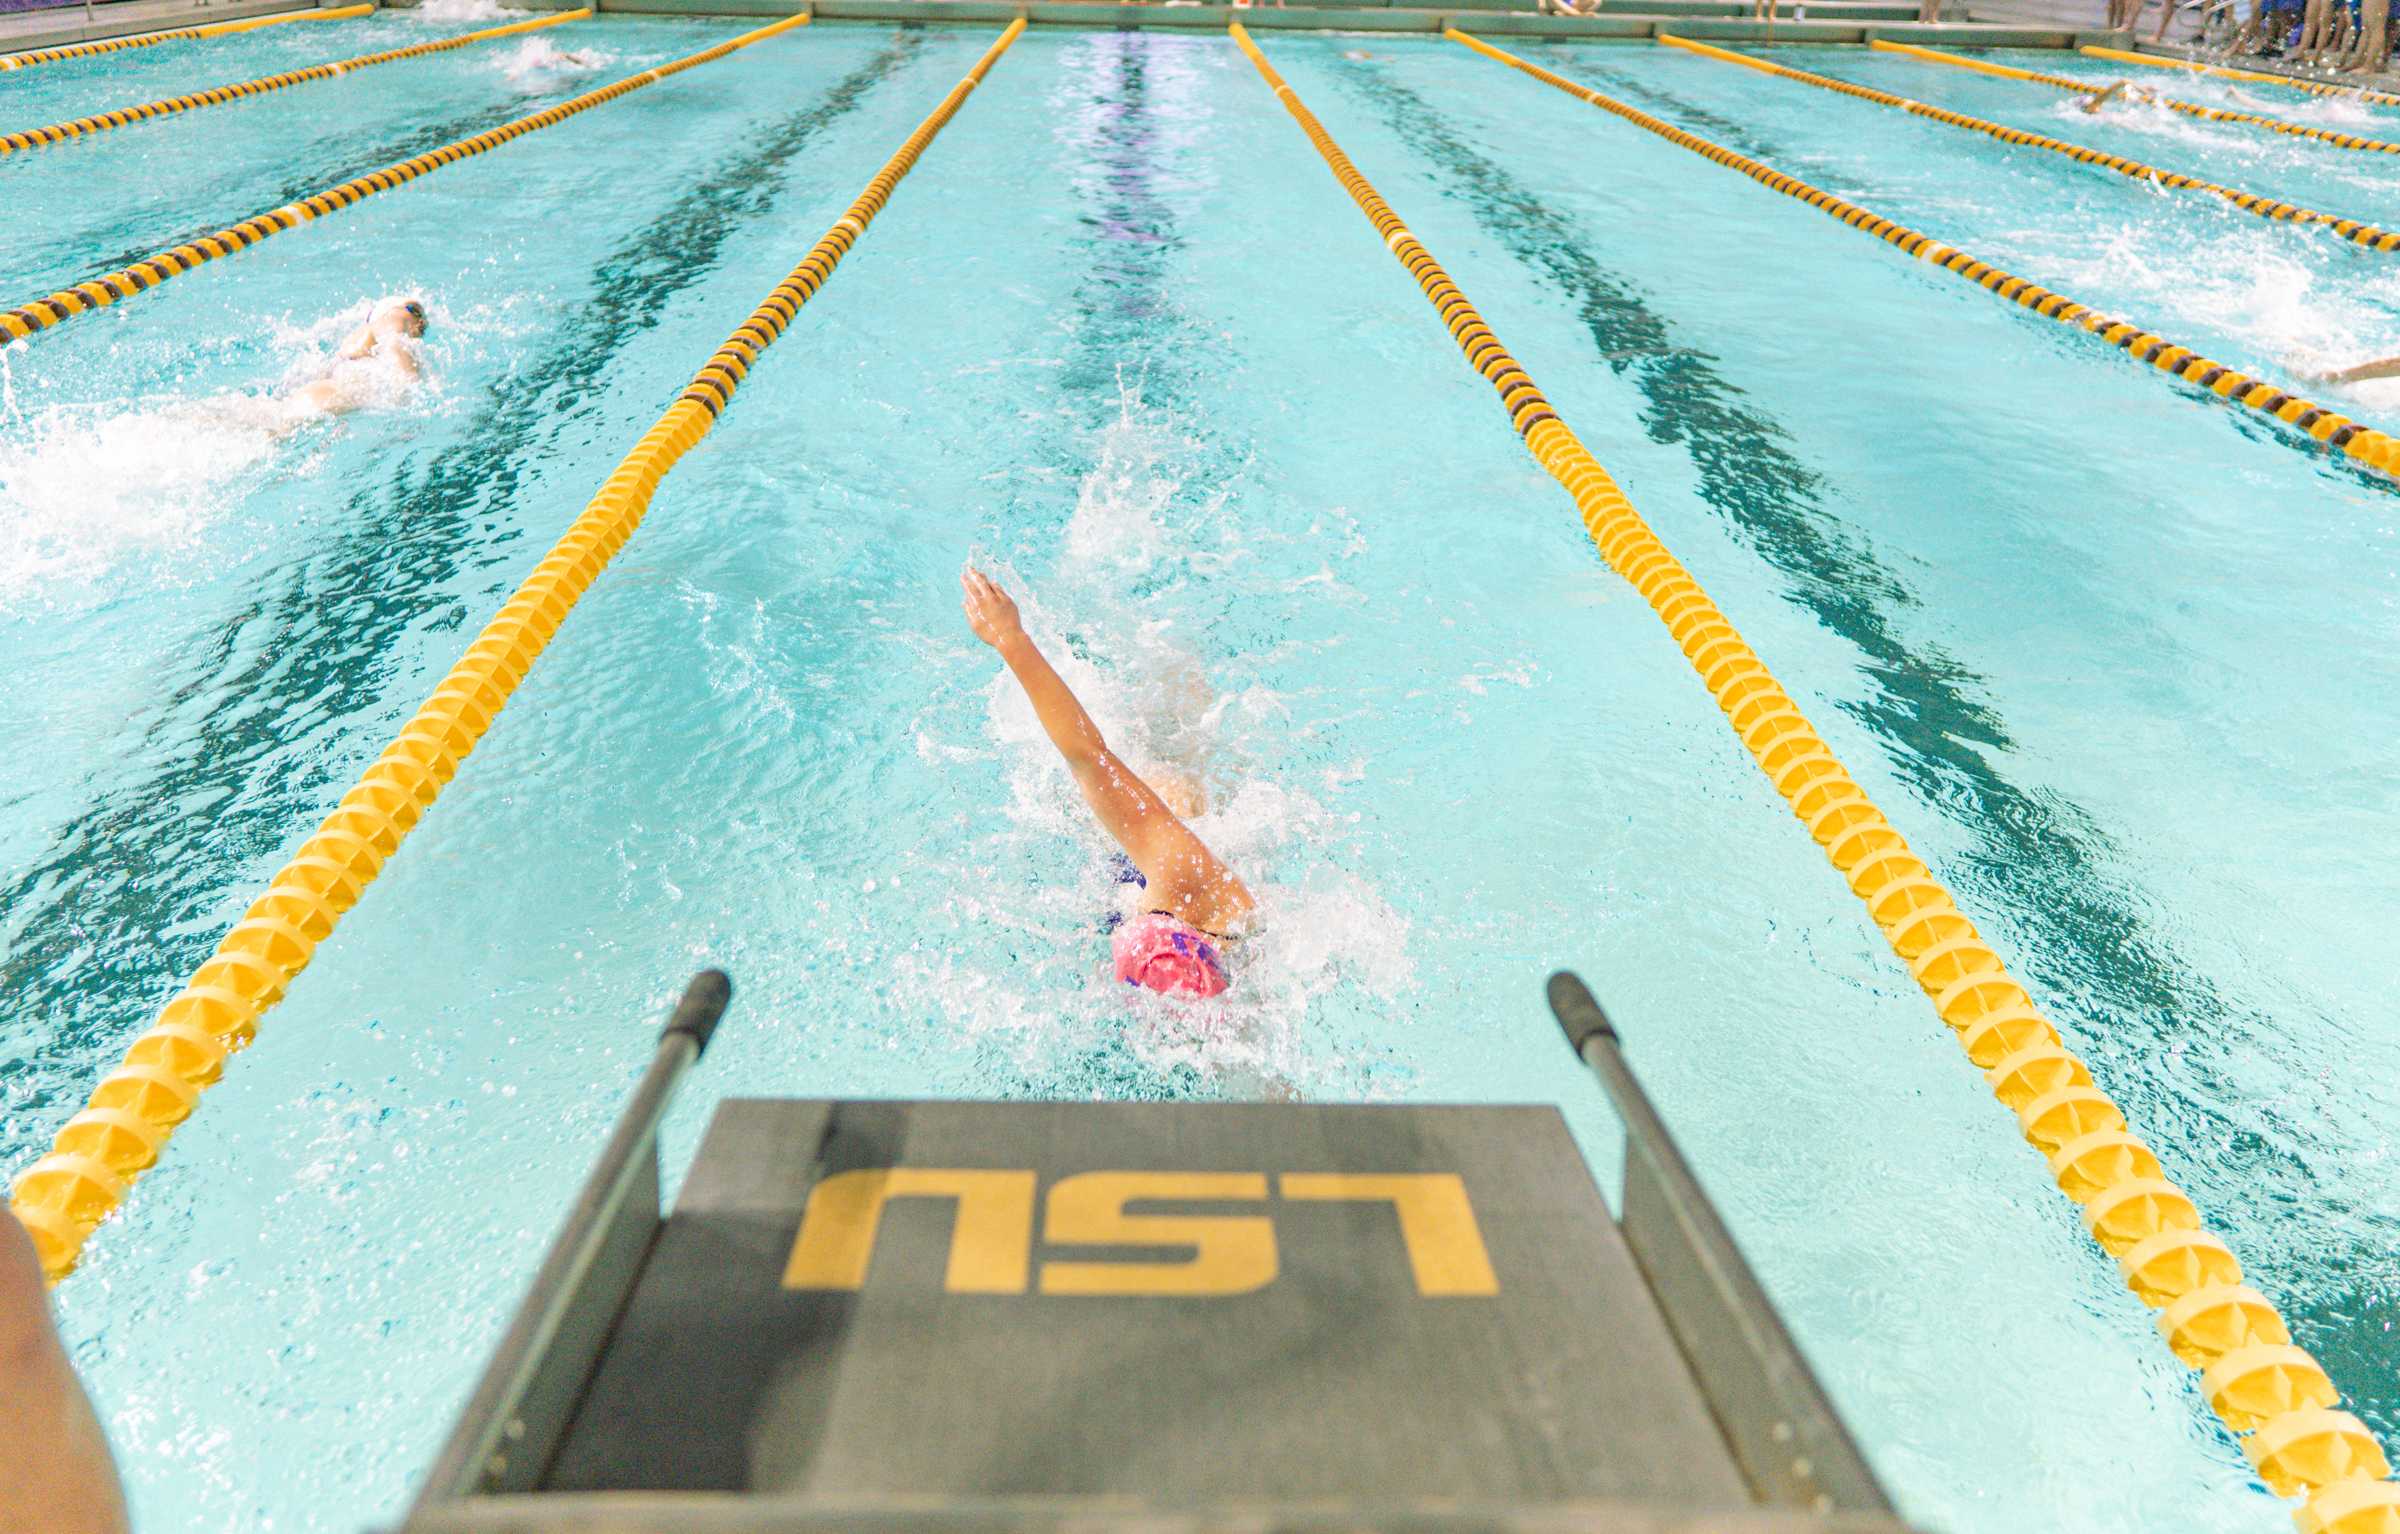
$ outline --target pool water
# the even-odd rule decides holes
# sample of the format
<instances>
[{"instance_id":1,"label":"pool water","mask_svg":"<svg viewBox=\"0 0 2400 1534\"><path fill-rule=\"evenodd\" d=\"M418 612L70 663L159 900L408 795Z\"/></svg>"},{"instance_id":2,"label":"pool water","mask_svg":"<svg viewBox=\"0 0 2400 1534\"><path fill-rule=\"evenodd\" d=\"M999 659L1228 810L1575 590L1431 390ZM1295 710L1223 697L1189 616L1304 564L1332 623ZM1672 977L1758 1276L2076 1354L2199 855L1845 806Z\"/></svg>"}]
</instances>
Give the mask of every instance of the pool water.
<instances>
[{"instance_id":1,"label":"pool water","mask_svg":"<svg viewBox=\"0 0 2400 1534\"><path fill-rule=\"evenodd\" d=\"M57 1298L149 1530L349 1530L394 1517L513 1307L670 1000L696 967L723 965L735 1010L668 1127L678 1166L724 1094L1555 1101L1608 1177L1614 1125L1557 1038L1541 980L1570 964L1594 983L1664 1111L1904 1512L1933 1530L2216 1531L2279 1528L2282 1516L1840 882L1741 751L1648 608L1600 565L1563 494L1524 452L1423 301L1233 45L1213 34L1035 32L977 90L841 269L663 487L646 524L567 623L489 737ZM2389 996L2400 507L2388 486L1788 200L1457 46L1424 39L1267 36L1280 68L1902 825L2383 1436L2400 1429ZM0 1166L33 1154L324 813L693 371L835 217L990 40L984 30L815 26L746 49L0 352ZM2269 377L2400 349L2389 267L2330 237L1662 48L1519 52L2194 349ZM745 22L611 18L506 39L9 159L11 304L741 31ZM1268 917L1239 986L1205 1006L1128 995L1105 971L1106 850L995 659L966 633L954 576L975 559L1013 588L1112 741L1199 775L1213 799L1201 833L1260 891ZM1854 51L1789 50L1792 62L2390 225L2400 194L2377 159ZM18 75L0 93L20 126L463 29L501 13L441 11L176 44ZM423 295L429 383L414 398L284 438L259 428L252 400L307 374L377 296ZM2340 124L2400 116L2281 96L2250 109ZM2400 383L2327 394L2373 424L2400 422ZM2267 89L2177 81L2178 92L2229 104Z\"/></svg>"}]
</instances>

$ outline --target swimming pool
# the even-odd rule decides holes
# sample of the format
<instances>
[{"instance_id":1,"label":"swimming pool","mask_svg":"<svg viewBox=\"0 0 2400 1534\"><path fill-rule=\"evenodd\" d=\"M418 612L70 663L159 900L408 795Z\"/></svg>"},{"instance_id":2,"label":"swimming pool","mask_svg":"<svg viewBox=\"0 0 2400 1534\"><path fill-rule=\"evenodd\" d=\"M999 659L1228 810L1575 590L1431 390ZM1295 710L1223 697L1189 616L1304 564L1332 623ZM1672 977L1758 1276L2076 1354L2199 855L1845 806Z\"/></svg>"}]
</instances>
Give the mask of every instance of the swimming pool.
<instances>
[{"instance_id":1,"label":"swimming pool","mask_svg":"<svg viewBox=\"0 0 2400 1534\"><path fill-rule=\"evenodd\" d=\"M1541 1006L1538 982L1557 963L1592 979L1761 1274L1904 1509L1944 1530L2255 1529L2282 1515L1568 506L1246 64L1225 40L1149 33L1029 34L995 70L737 402L661 492L480 751L59 1294L149 1527L351 1529L392 1510L429 1453L641 1059L657 1009L702 962L733 971L736 1011L670 1128L671 1165L712 1102L734 1092L1559 1101L1595 1147L1606 1119ZM1805 209L1447 43L1271 36L1264 46L1741 626L1869 789L1930 857L2328 1367L2355 1411L2394 1418L2388 1077L2378 969L2398 817L2377 746L2400 670L2389 493ZM0 1165L27 1161L675 392L989 40L989 31L817 26L746 50L0 354L0 728L20 744L0 802L10 995L0 1037ZM2376 255L1864 105L1661 49L1521 47L1532 58L2079 297L2268 376L2394 348L2400 320ZM743 23L608 19L18 157L4 168L30 238L0 254L21 296L69 281L740 31ZM1111 730L1146 755L1204 758L1220 806L1204 830L1269 890L1274 922L1221 1011L1128 1002L1104 974L1102 858L1032 724L956 616L953 573L972 554L1014 577ZM2147 113L2087 120L2063 97L1907 60L1823 49L1778 56L2316 206L2392 224L2400 202L2358 157ZM422 291L436 313L420 402L278 443L226 400L320 357L374 294ZM156 49L24 76L4 97L28 123L475 23L395 16ZM2400 385L2344 399L2368 421L2400 419Z\"/></svg>"}]
</instances>

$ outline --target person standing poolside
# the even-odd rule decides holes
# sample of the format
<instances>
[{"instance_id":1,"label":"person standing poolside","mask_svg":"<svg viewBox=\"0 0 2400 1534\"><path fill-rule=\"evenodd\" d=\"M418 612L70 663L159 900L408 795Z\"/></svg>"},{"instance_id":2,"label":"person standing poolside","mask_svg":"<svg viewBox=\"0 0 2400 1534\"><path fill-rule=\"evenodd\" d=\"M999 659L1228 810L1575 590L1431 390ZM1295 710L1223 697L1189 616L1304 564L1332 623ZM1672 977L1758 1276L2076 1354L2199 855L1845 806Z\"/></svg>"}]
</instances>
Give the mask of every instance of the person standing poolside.
<instances>
[{"instance_id":1,"label":"person standing poolside","mask_svg":"<svg viewBox=\"0 0 2400 1534\"><path fill-rule=\"evenodd\" d=\"M31 1238L13 1214L0 1209L0 1467L0 1528L15 1534L125 1534L129 1526L124 1499L108 1444L51 1321L41 1270Z\"/></svg>"},{"instance_id":2,"label":"person standing poolside","mask_svg":"<svg viewBox=\"0 0 2400 1534\"><path fill-rule=\"evenodd\" d=\"M970 566L961 573L965 615L974 635L997 651L1026 695L1049 739L1065 761L1098 822L1118 843L1138 874L1144 893L1144 912L1118 926L1112 940L1115 975L1126 983L1171 995L1215 996L1230 986L1226 947L1250 926L1256 902L1240 879L1206 847L1158 793L1113 752L1082 705L1024 630L1015 602L987 576Z\"/></svg>"}]
</instances>

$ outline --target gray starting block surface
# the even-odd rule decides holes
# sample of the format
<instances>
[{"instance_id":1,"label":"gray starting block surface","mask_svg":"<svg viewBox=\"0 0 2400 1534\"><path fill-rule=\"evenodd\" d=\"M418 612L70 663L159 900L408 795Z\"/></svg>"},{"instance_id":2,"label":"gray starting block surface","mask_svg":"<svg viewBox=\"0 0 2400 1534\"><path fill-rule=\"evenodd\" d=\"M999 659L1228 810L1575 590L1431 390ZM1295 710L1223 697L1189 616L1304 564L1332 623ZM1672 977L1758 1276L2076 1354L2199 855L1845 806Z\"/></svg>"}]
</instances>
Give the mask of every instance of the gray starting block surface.
<instances>
[{"instance_id":1,"label":"gray starting block surface","mask_svg":"<svg viewBox=\"0 0 2400 1534\"><path fill-rule=\"evenodd\" d=\"M1551 1005L1627 1129L1622 1220L1612 1217L1557 1112L1549 1107L731 1101L720 1105L670 1218L659 1217L656 1124L726 1003L724 976L697 977L410 1514L405 1534L1270 1534L1469 1534L1903 1534L1877 1485L1617 1049L1616 1036L1578 980L1554 976Z\"/></svg>"},{"instance_id":2,"label":"gray starting block surface","mask_svg":"<svg viewBox=\"0 0 2400 1534\"><path fill-rule=\"evenodd\" d=\"M551 1489L802 1492L837 1504L897 1496L973 1499L1115 1495L1175 1503L1444 1498L1510 1503L1610 1498L1702 1508L1747 1506L1751 1499L1560 1118L1551 1109L732 1101L722 1107L544 1483ZM840 1190L893 1167L919 1174L912 1186L960 1186L968 1195L894 1194L864 1227ZM838 1234L867 1262L853 1289L848 1269L788 1274L796 1248L816 1260ZM994 1272L955 1272L974 1241ZM1114 1205L1125 1229L1076 1224Z\"/></svg>"}]
</instances>

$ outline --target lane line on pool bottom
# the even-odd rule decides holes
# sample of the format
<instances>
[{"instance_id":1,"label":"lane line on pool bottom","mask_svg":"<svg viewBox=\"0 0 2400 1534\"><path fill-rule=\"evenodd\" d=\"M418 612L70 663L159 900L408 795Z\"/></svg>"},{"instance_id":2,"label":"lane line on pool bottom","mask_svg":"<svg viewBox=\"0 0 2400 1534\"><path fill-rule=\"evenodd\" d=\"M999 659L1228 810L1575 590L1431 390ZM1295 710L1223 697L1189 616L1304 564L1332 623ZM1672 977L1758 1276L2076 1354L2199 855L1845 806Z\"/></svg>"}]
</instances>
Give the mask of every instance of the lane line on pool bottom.
<instances>
[{"instance_id":1,"label":"lane line on pool bottom","mask_svg":"<svg viewBox=\"0 0 2400 1534\"><path fill-rule=\"evenodd\" d=\"M144 33L0 56L0 72L170 42L239 33L290 22L353 19L369 15L376 7L370 3L335 8L303 10L196 27Z\"/></svg>"},{"instance_id":2,"label":"lane line on pool bottom","mask_svg":"<svg viewBox=\"0 0 2400 1534\"><path fill-rule=\"evenodd\" d=\"M697 67L809 22L809 13L802 12L729 39L704 50L636 74L531 115L369 173L109 273L0 314L0 348L143 291L198 266L408 182L455 161L480 154L689 69Z\"/></svg>"},{"instance_id":3,"label":"lane line on pool bottom","mask_svg":"<svg viewBox=\"0 0 2400 1534\"><path fill-rule=\"evenodd\" d=\"M1659 44L1861 99L2017 145L2043 149L2135 179L2170 188L2208 193L2269 221L2325 226L2352 243L2381 252L2400 248L2400 233L2162 168L2114 154L1964 114L1869 87L1776 64L1767 60L1662 32L1655 37Z\"/></svg>"},{"instance_id":4,"label":"lane line on pool bottom","mask_svg":"<svg viewBox=\"0 0 2400 1534\"><path fill-rule=\"evenodd\" d=\"M39 1159L15 1180L11 1205L33 1236L46 1275L54 1283L72 1269L89 1235L122 1203L132 1180L156 1161L173 1129L192 1113L199 1093L220 1078L226 1057L251 1043L260 1022L456 774L579 599L641 524L660 480L708 432L757 358L781 335L886 205L893 191L1027 24L1015 19L897 149L840 218L701 368L398 734L171 1001Z\"/></svg>"},{"instance_id":5,"label":"lane line on pool bottom","mask_svg":"<svg viewBox=\"0 0 2400 1534\"><path fill-rule=\"evenodd\" d=\"M593 16L591 8L547 14L501 26L313 66L144 103L29 130L0 133L0 155L106 131L136 121L147 120L260 95L315 80L333 78L381 64L444 51Z\"/></svg>"},{"instance_id":6,"label":"lane line on pool bottom","mask_svg":"<svg viewBox=\"0 0 2400 1534\"><path fill-rule=\"evenodd\" d=\"M2334 131L2258 114L2211 107L2161 95L2150 99L2174 112L2207 121L2237 123L2259 127L2275 133L2327 143L2347 150L2400 154L2400 143ZM2071 77L2023 69L1939 50L1872 37L1868 44L1874 50L1902 54L1916 60L2087 95L2105 87Z\"/></svg>"},{"instance_id":7,"label":"lane line on pool bottom","mask_svg":"<svg viewBox=\"0 0 2400 1534\"><path fill-rule=\"evenodd\" d=\"M1834 755L1785 690L1687 569L1664 546L1431 254L1375 191L1236 22L1228 29L1395 257L1413 276L1470 364L1493 386L1530 453L1571 495L1603 559L1651 605L1762 771L1847 882L2034 1145L2047 1152L2064 1188L2083 1206L2086 1229L2117 1261L2130 1288L2156 1308L2178 1358L2207 1365L2202 1387L2218 1414L2249 1439L2261 1476L2280 1493L2324 1486L2313 1504L2362 1520L2338 1532L2363 1531L2378 1509L2400 1515L2400 1487L2377 1478L2390 1472L2379 1447L2355 1417L2331 1410L2337 1398L2320 1365L2291 1341L2275 1308L2241 1281L2241 1268L2223 1242L2203 1230L2194 1202L2164 1178L2155 1154L2127 1130L2125 1119L1939 882Z\"/></svg>"},{"instance_id":8,"label":"lane line on pool bottom","mask_svg":"<svg viewBox=\"0 0 2400 1534\"><path fill-rule=\"evenodd\" d=\"M2311 80L2278 74L2205 64L2195 61L2086 45L2077 49L2081 54L2110 61L2197 73L2206 76L2286 87L2321 96L2357 99L2381 105L2400 106L2400 96L2349 85Z\"/></svg>"},{"instance_id":9,"label":"lane line on pool bottom","mask_svg":"<svg viewBox=\"0 0 2400 1534\"><path fill-rule=\"evenodd\" d=\"M2128 355L2172 377L2289 425L2361 464L2390 475L2400 475L2400 438L2175 344L2136 325L2111 317L1780 171L1453 28L1444 35L1469 48L1800 201L2044 318L2093 334Z\"/></svg>"}]
</instances>

